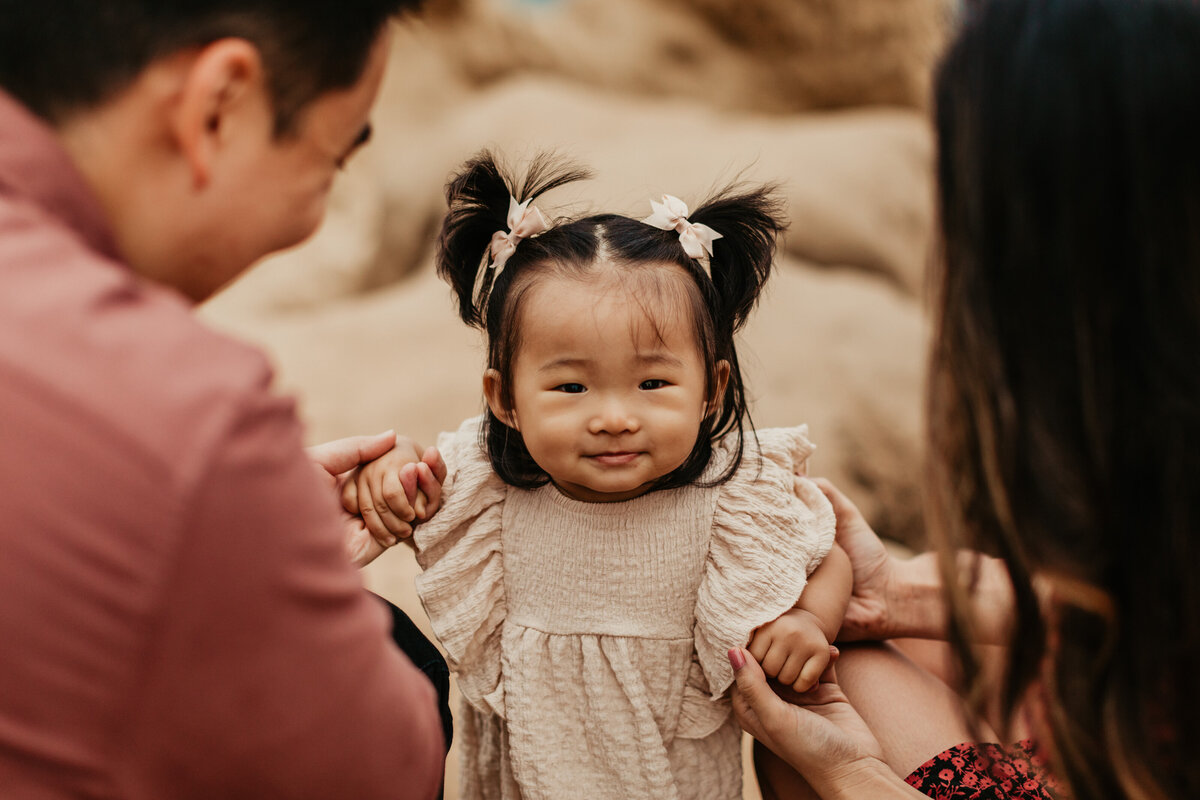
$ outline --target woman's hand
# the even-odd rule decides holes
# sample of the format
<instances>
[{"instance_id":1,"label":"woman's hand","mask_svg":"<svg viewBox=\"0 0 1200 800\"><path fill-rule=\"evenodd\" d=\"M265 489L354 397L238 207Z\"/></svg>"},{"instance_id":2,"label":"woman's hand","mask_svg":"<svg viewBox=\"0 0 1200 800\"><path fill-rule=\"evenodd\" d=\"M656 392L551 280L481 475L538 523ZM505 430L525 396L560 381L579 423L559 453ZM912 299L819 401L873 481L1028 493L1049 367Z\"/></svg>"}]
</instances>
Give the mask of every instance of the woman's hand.
<instances>
[{"instance_id":1,"label":"woman's hand","mask_svg":"<svg viewBox=\"0 0 1200 800\"><path fill-rule=\"evenodd\" d=\"M786 689L773 689L758 663L741 647L728 651L736 680L732 695L734 713L743 729L798 771L822 797L851 797L867 786L882 785L897 788L900 797L909 796L895 784L897 779L884 762L880 745L838 685L831 666L816 688L801 695Z\"/></svg>"},{"instance_id":2,"label":"woman's hand","mask_svg":"<svg viewBox=\"0 0 1200 800\"><path fill-rule=\"evenodd\" d=\"M872 530L859 510L847 497L828 480L819 478L814 481L831 503L836 516L836 540L850 559L853 578L853 588L838 637L842 641L867 640L881 640L898 635L891 605L896 559L890 555L878 535Z\"/></svg>"}]
</instances>

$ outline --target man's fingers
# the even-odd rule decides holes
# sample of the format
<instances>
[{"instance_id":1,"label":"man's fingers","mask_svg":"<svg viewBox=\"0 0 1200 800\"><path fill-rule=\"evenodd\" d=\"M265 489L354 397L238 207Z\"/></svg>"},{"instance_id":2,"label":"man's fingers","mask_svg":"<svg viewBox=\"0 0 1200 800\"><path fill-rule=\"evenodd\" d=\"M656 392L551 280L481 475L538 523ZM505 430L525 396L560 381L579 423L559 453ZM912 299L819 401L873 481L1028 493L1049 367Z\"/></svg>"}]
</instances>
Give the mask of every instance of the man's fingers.
<instances>
[{"instance_id":1,"label":"man's fingers","mask_svg":"<svg viewBox=\"0 0 1200 800\"><path fill-rule=\"evenodd\" d=\"M394 431L388 431L377 435L349 437L307 448L308 457L334 476L379 457L391 450L397 441Z\"/></svg>"},{"instance_id":2,"label":"man's fingers","mask_svg":"<svg viewBox=\"0 0 1200 800\"><path fill-rule=\"evenodd\" d=\"M358 499L357 482L353 476L351 479L346 480L341 490L341 503L344 510L354 516L358 516L360 512Z\"/></svg>"}]
</instances>

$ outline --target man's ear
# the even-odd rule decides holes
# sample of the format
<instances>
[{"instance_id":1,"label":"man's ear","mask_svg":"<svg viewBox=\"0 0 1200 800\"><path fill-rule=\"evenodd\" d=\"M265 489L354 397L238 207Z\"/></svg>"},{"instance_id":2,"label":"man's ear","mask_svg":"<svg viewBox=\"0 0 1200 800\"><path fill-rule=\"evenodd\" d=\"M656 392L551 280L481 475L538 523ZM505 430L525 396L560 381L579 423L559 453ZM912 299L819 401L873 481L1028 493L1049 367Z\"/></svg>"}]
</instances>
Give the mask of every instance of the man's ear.
<instances>
[{"instance_id":1,"label":"man's ear","mask_svg":"<svg viewBox=\"0 0 1200 800\"><path fill-rule=\"evenodd\" d=\"M483 384L484 394L488 405L493 415L502 422L515 430L520 430L515 410L506 408L502 401L502 377L499 371L490 368L485 371L483 378Z\"/></svg>"},{"instance_id":2,"label":"man's ear","mask_svg":"<svg viewBox=\"0 0 1200 800\"><path fill-rule=\"evenodd\" d=\"M705 403L704 417L712 416L720 407L727 387L731 368L728 360L719 360L716 365L716 377L711 394Z\"/></svg>"},{"instance_id":3,"label":"man's ear","mask_svg":"<svg viewBox=\"0 0 1200 800\"><path fill-rule=\"evenodd\" d=\"M187 69L171 119L171 130L191 172L194 186L202 189L210 182L215 162L234 134L243 135L240 124L262 114L262 110L255 107L255 102L265 102L268 116L273 118L272 104L265 82L265 74L259 50L245 39L225 38L207 45L196 54Z\"/></svg>"}]
</instances>

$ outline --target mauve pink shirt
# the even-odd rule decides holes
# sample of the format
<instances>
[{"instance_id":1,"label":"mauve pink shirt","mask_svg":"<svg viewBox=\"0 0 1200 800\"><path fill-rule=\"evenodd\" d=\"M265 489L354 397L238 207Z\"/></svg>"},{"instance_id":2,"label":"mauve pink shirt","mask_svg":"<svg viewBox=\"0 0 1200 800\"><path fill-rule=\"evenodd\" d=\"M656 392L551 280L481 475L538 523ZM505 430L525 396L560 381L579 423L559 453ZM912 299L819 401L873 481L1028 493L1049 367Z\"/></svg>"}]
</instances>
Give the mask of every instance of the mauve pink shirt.
<instances>
[{"instance_id":1,"label":"mauve pink shirt","mask_svg":"<svg viewBox=\"0 0 1200 800\"><path fill-rule=\"evenodd\" d=\"M442 775L443 745L433 688L388 638L385 611L363 589L342 548L335 499L306 459L293 402L270 392L271 372L261 353L203 327L180 296L139 279L119 260L101 210L50 129L0 91L0 799L123 798L135 799L426 798L435 794Z\"/></svg>"}]
</instances>

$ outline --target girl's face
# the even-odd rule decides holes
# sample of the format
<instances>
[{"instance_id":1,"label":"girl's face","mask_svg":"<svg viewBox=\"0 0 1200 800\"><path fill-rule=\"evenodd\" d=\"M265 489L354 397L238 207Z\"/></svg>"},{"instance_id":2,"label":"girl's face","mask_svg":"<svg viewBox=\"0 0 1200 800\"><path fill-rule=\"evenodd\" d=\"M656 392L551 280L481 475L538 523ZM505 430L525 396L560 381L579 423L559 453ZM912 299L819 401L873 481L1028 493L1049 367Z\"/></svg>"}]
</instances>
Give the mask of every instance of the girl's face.
<instances>
[{"instance_id":1,"label":"girl's face","mask_svg":"<svg viewBox=\"0 0 1200 800\"><path fill-rule=\"evenodd\" d=\"M520 432L531 456L564 494L582 501L607 502L631 499L648 491L655 481L682 465L693 449L708 406L704 362L697 344L690 310L685 298L649 300L615 281L588 281L556 276L539 279L522 302L520 346L512 367L513 409L505 409L500 402L500 374L490 369L483 382L490 407L498 418ZM723 377L714 396L723 396ZM727 375L728 365L722 362L720 374ZM646 309L658 317L651 322Z\"/></svg>"}]
</instances>

